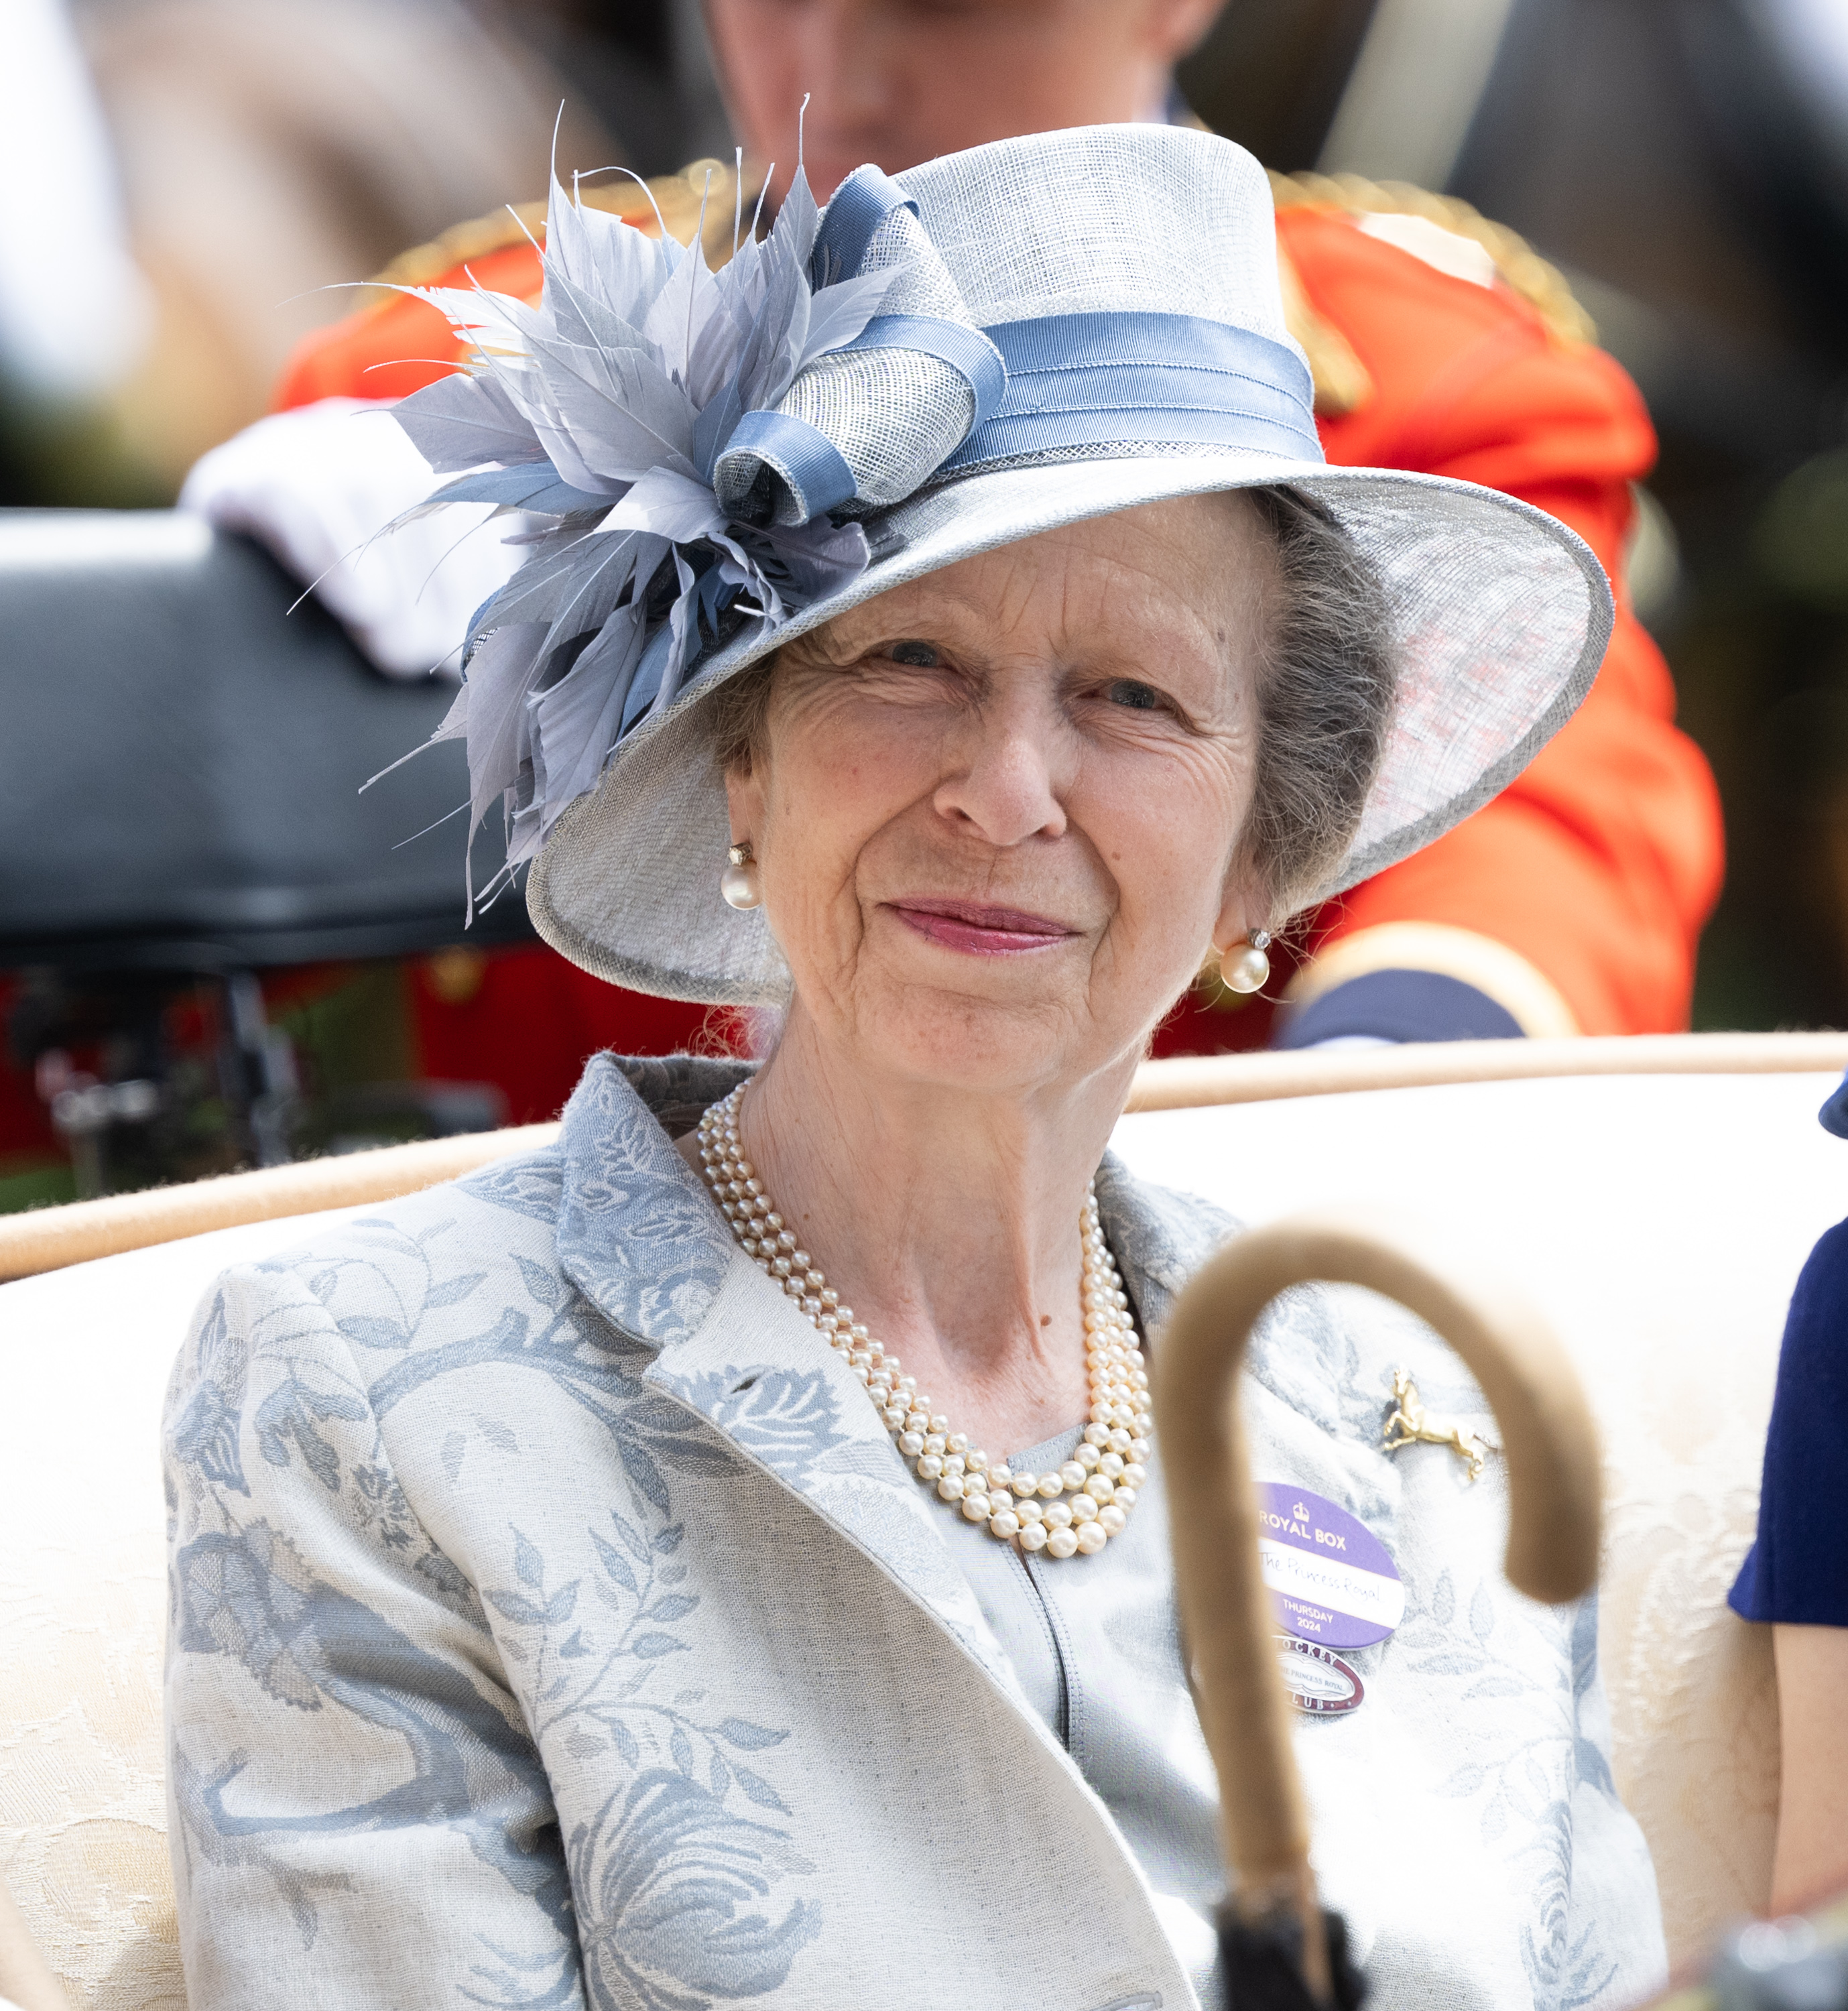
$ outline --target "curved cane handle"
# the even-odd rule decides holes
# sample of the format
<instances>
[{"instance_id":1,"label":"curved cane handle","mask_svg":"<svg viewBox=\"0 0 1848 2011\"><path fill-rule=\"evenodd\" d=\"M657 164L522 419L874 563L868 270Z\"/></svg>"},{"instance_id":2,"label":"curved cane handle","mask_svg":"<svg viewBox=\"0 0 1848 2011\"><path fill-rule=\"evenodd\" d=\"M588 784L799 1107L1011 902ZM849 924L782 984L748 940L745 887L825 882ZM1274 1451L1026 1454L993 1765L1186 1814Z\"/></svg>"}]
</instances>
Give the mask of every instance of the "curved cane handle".
<instances>
[{"instance_id":1,"label":"curved cane handle","mask_svg":"<svg viewBox=\"0 0 1848 2011\"><path fill-rule=\"evenodd\" d=\"M1240 1913L1253 1919L1287 1905L1304 1923L1305 1969L1316 1996L1326 1998L1326 1955L1309 1861L1309 1826L1273 1645L1276 1628L1260 1574L1255 1497L1238 1407L1237 1376L1253 1327L1269 1301L1289 1287L1313 1281L1363 1285L1399 1301L1435 1329L1460 1354L1493 1407L1506 1457L1510 1501L1505 1570L1518 1589L1552 1603L1577 1597L1597 1577L1601 1518L1598 1443L1590 1412L1575 1371L1547 1326L1516 1292L1418 1221L1357 1209L1298 1214L1240 1236L1206 1264L1184 1292L1152 1354L1154 1404L1166 1478L1180 1616L1197 1686L1201 1722L1220 1777L1223 1845Z\"/></svg>"}]
</instances>

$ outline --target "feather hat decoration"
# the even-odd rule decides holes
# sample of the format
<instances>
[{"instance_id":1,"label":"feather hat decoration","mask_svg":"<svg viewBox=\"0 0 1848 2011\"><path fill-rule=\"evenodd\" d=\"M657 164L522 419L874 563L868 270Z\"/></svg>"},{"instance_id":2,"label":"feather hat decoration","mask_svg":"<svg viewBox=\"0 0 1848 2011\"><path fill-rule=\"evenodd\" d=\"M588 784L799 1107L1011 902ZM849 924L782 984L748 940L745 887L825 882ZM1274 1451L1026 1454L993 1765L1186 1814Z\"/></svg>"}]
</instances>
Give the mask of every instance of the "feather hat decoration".
<instances>
[{"instance_id":1,"label":"feather hat decoration","mask_svg":"<svg viewBox=\"0 0 1848 2011\"><path fill-rule=\"evenodd\" d=\"M564 807L593 788L621 736L673 700L706 657L754 624L766 632L853 581L870 560L860 516L902 499L952 454L1006 387L999 354L974 326L903 192L871 167L849 179L821 218L800 169L767 237L749 234L716 273L707 267L698 232L687 247L568 199L553 176L538 305L483 289L405 288L439 308L470 346L465 366L399 404L393 415L436 473L454 475L409 516L453 504L491 504L534 525L508 540L531 547L521 570L472 617L464 646L465 685L433 739L467 741L471 838L500 796L508 821L506 863L482 895L490 899L538 849ZM863 394L896 372L913 378L902 405Z\"/></svg>"}]
</instances>

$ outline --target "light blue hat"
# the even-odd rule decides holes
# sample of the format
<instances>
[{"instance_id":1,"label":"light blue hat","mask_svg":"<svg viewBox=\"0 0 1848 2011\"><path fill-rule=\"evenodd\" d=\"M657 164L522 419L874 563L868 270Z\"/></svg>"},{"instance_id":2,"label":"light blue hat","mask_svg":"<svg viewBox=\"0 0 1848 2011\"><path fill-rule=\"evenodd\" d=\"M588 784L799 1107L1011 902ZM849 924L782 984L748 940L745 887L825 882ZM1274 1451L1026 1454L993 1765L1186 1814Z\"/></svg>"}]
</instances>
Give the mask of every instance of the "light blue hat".
<instances>
[{"instance_id":1,"label":"light blue hat","mask_svg":"<svg viewBox=\"0 0 1848 2011\"><path fill-rule=\"evenodd\" d=\"M1411 472L1327 466L1314 426L1311 373L1284 324L1269 184L1252 157L1221 138L1177 128L1129 125L1044 133L946 157L893 178L862 168L818 216L800 175L771 233L711 274L698 250L654 240L553 189L539 306L482 292L429 294L475 345L472 368L404 401L399 421L440 473L467 470L426 504L490 500L536 519L529 562L472 620L465 687L439 738L467 737L474 828L500 796L539 931L573 962L614 982L666 995L743 1004L783 997L788 975L760 913L732 910L717 892L728 832L708 699L724 682L789 639L891 587L984 550L1148 501L1284 482L1312 496L1344 525L1384 583L1398 654L1398 693L1380 771L1351 849L1316 899L1365 879L1434 838L1501 789L1571 715L1595 676L1611 629L1611 595L1595 556L1557 520L1496 492Z\"/></svg>"}]
</instances>

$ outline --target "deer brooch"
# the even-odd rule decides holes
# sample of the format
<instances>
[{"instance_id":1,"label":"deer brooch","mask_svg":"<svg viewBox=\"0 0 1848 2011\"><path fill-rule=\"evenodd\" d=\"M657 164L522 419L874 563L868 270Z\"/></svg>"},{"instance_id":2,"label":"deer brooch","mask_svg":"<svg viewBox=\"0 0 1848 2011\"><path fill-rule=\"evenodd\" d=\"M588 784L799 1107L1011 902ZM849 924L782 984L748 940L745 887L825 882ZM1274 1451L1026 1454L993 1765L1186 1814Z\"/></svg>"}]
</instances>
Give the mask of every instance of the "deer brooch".
<instances>
[{"instance_id":1,"label":"deer brooch","mask_svg":"<svg viewBox=\"0 0 1848 2011\"><path fill-rule=\"evenodd\" d=\"M1488 1453L1498 1449L1476 1434L1457 1424L1440 1425L1429 1419L1410 1371L1401 1368L1393 1372L1394 1408L1385 1419L1382 1447L1389 1453L1420 1442L1447 1445L1468 1463L1468 1479L1472 1482L1482 1476Z\"/></svg>"}]
</instances>

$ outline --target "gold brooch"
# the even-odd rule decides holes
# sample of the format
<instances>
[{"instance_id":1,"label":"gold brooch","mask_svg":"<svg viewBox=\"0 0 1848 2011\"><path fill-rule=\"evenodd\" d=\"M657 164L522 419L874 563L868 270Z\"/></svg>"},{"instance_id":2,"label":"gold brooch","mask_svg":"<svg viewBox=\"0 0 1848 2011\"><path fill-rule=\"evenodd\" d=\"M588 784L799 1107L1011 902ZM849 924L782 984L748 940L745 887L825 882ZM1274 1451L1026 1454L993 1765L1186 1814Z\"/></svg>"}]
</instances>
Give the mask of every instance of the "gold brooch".
<instances>
[{"instance_id":1,"label":"gold brooch","mask_svg":"<svg viewBox=\"0 0 1848 2011\"><path fill-rule=\"evenodd\" d=\"M1482 1476L1488 1453L1499 1449L1458 1424L1440 1425L1429 1419L1412 1376L1407 1369L1397 1369L1393 1376L1394 1406L1385 1420L1382 1446L1389 1453L1420 1442L1447 1445L1467 1462L1469 1479L1472 1482Z\"/></svg>"}]
</instances>

